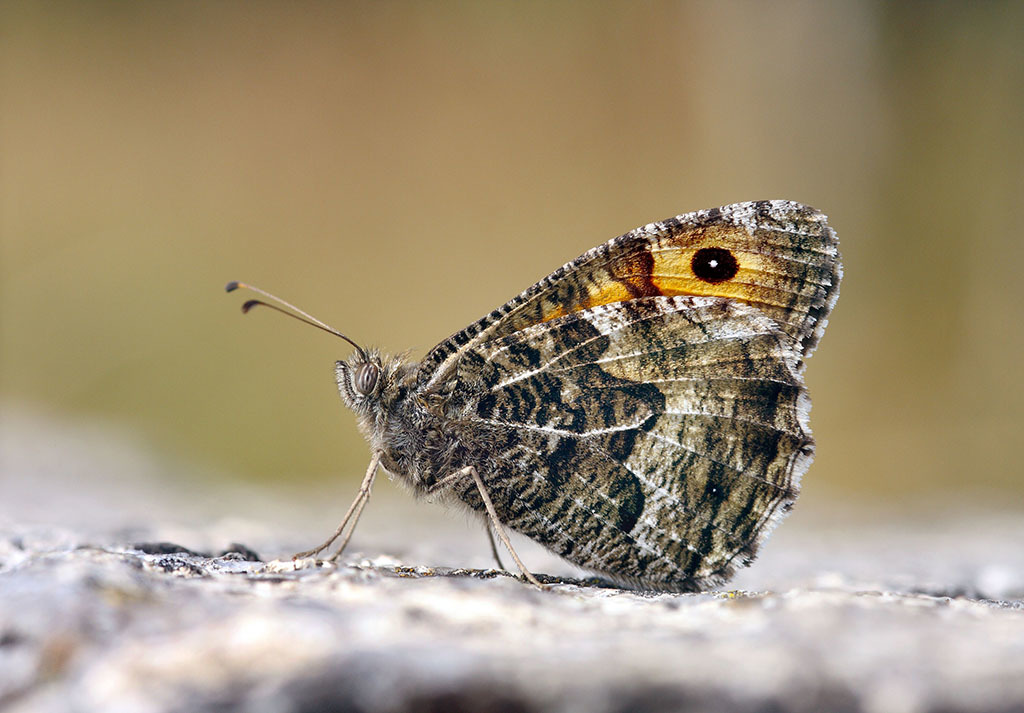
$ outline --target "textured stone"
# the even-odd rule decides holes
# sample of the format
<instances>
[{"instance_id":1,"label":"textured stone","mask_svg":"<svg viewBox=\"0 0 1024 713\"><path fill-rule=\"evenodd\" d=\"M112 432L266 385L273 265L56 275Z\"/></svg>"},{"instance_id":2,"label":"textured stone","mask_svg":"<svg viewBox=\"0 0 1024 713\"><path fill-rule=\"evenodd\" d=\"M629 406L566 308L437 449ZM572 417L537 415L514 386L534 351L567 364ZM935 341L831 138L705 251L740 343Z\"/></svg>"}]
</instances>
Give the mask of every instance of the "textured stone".
<instances>
[{"instance_id":1,"label":"textured stone","mask_svg":"<svg viewBox=\"0 0 1024 713\"><path fill-rule=\"evenodd\" d=\"M542 592L496 570L433 569L379 557L337 567L307 561L254 561L246 550L211 557L166 543L79 542L72 533L12 528L0 535L0 705L7 711L346 711L788 711L1011 711L1024 706L1024 603L980 598L983 581L1019 598L1024 588L1013 573L978 569L976 581L954 583L955 592L871 588L834 574L777 591L738 591L696 594L642 594L598 585L596 581L562 580Z\"/></svg>"},{"instance_id":2,"label":"textured stone","mask_svg":"<svg viewBox=\"0 0 1024 713\"><path fill-rule=\"evenodd\" d=\"M380 482L348 552L355 566L295 568L287 556L319 540L335 525L355 486L338 483L274 493L218 478L194 466L167 465L120 433L0 411L0 711L26 713L397 711L549 711L572 713L643 711L861 711L869 713L1006 712L1024 710L1024 520L1019 512L920 500L871 509L848 498L843 508L814 487L767 543L757 561L728 584L736 591L649 595L567 581L541 592L494 570L427 569L423 564L486 567L491 557L479 521L398 495L387 480ZM571 577L575 571L523 537L515 545L532 571Z\"/></svg>"}]
</instances>

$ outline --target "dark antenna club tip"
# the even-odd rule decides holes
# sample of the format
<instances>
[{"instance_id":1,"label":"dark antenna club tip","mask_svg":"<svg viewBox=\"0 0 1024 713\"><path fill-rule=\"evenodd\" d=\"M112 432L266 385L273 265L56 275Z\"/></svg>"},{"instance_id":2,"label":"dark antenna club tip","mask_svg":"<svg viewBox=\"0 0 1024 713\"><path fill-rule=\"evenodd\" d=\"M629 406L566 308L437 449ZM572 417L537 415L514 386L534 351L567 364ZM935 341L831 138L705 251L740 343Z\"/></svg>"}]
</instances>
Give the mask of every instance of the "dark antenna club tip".
<instances>
[{"instance_id":1,"label":"dark antenna club tip","mask_svg":"<svg viewBox=\"0 0 1024 713\"><path fill-rule=\"evenodd\" d=\"M267 298L278 304L274 304L258 299L247 300L242 306L243 315L258 305L262 305L324 331L342 339L350 344L357 350L364 361L368 359L366 351L351 339L337 330L288 302L253 285L236 281L232 281L226 284L226 291L231 292L239 288L245 288L267 297Z\"/></svg>"}]
</instances>

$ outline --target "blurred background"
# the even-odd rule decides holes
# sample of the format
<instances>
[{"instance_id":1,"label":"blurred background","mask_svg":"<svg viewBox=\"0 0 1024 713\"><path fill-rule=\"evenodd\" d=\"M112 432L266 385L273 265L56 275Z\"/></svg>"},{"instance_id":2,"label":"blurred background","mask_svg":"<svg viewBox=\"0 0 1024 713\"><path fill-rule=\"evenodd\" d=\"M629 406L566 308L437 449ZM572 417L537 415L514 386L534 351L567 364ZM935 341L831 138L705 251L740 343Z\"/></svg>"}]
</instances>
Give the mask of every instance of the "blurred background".
<instances>
[{"instance_id":1,"label":"blurred background","mask_svg":"<svg viewBox=\"0 0 1024 713\"><path fill-rule=\"evenodd\" d=\"M743 200L786 197L823 209L840 235L846 275L829 330L807 370L819 451L797 510L825 512L838 503L906 509L1022 507L1024 472L1015 450L1024 426L1024 292L1018 285L1024 250L1020 221L1024 190L1024 3L818 2L247 3L6 2L0 6L0 406L3 434L2 489L22 516L55 491L107 494L80 504L116 521L113 496L150 477L158 493L221 486L278 494L318 530L331 527L365 469L368 451L334 388L333 361L349 353L344 343L272 313L238 314L244 296L223 294L224 282L238 278L274 291L364 343L417 356L588 248L654 219Z\"/></svg>"}]
</instances>

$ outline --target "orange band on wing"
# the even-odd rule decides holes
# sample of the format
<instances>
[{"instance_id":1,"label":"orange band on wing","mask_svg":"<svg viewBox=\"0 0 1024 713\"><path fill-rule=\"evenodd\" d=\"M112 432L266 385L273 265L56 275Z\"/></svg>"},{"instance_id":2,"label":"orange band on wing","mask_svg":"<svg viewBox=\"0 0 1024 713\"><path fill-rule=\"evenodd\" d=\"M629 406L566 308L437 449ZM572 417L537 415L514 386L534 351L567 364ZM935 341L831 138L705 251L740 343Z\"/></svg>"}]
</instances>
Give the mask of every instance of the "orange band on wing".
<instances>
[{"instance_id":1,"label":"orange band on wing","mask_svg":"<svg viewBox=\"0 0 1024 713\"><path fill-rule=\"evenodd\" d=\"M547 321L597 306L657 295L668 296L684 295L724 297L741 300L756 305L784 307L788 301L786 294L766 284L765 265L761 255L736 251L731 253L739 269L732 278L721 282L710 282L700 278L694 273L692 262L699 248L671 246L654 250L647 254L647 260L640 261L634 256L611 263L591 277L587 298L571 305L547 304L541 321Z\"/></svg>"}]
</instances>

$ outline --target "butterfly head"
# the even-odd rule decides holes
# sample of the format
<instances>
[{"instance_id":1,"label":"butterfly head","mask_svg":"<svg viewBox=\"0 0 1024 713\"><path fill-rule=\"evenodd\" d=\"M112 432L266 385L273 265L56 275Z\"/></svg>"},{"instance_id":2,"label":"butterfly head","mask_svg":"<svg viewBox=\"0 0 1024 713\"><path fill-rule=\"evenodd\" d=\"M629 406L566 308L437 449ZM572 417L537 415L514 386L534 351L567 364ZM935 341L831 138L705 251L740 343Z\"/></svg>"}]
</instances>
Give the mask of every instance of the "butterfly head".
<instances>
[{"instance_id":1,"label":"butterfly head","mask_svg":"<svg viewBox=\"0 0 1024 713\"><path fill-rule=\"evenodd\" d=\"M355 411L364 410L370 402L378 398L383 386L384 366L381 355L375 350L368 351L358 350L346 360L336 361L336 379L340 394L347 405Z\"/></svg>"},{"instance_id":2,"label":"butterfly head","mask_svg":"<svg viewBox=\"0 0 1024 713\"><path fill-rule=\"evenodd\" d=\"M402 358L385 355L374 349L358 349L346 359L337 361L335 367L336 382L341 396L346 405L356 413L361 419L375 421L387 414L393 401L401 396L405 377L411 366Z\"/></svg>"}]
</instances>

